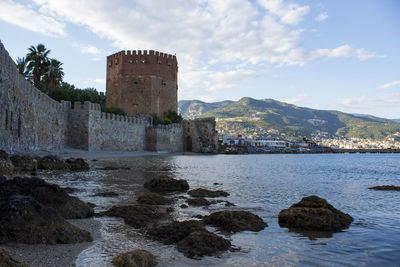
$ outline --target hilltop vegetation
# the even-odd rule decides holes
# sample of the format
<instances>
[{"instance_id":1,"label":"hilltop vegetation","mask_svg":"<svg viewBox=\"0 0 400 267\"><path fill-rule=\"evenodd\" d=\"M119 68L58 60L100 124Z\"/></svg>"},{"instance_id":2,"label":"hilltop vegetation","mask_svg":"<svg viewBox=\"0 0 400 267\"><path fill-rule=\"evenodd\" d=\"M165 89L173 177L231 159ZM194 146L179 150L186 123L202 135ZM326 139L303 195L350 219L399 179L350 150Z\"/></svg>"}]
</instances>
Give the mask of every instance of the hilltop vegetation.
<instances>
[{"instance_id":1,"label":"hilltop vegetation","mask_svg":"<svg viewBox=\"0 0 400 267\"><path fill-rule=\"evenodd\" d=\"M185 118L196 117L216 117L217 121L217 129L223 133L235 132L248 135L269 136L285 136L285 138L296 138L305 136L310 137L332 137L336 136L381 139L400 131L400 124L391 120L368 116L361 117L337 111L318 110L300 107L271 99L266 99L258 100L251 98L245 97L237 101L225 101L214 103L205 103L197 100L191 101L180 101L179 106L182 114Z\"/></svg>"}]
</instances>

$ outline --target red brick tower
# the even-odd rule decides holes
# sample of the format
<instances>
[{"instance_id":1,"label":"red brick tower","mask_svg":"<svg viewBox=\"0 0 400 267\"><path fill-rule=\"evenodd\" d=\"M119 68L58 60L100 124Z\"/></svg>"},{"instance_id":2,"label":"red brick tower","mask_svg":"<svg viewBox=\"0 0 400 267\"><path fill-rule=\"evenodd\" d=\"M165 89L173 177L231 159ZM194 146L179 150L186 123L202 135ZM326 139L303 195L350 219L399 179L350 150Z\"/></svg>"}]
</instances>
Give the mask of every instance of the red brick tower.
<instances>
[{"instance_id":1,"label":"red brick tower","mask_svg":"<svg viewBox=\"0 0 400 267\"><path fill-rule=\"evenodd\" d=\"M178 111L177 90L178 90L177 79L177 75L178 69L176 56L153 51L122 51L114 54L107 57L107 72L106 95L107 96L106 107L115 106L123 108L128 114L128 116L134 116L138 114L147 114L154 113L161 115L168 110L173 110Z\"/></svg>"}]
</instances>

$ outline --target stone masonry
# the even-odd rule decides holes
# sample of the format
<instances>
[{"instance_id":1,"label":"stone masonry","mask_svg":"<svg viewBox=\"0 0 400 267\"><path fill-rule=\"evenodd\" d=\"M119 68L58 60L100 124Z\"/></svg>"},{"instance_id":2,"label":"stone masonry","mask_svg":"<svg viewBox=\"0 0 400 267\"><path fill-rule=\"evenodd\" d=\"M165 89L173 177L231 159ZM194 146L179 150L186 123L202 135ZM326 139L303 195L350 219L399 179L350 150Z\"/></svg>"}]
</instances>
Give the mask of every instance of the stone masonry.
<instances>
[{"instance_id":1,"label":"stone masonry","mask_svg":"<svg viewBox=\"0 0 400 267\"><path fill-rule=\"evenodd\" d=\"M177 89L178 91L177 78L178 67L176 56L153 51L142 51L122 51L114 54L107 57L107 82L106 86L107 106L114 106L123 108L130 116L135 116L139 114L147 115L153 113L162 116L165 111L170 110L178 111Z\"/></svg>"},{"instance_id":2,"label":"stone masonry","mask_svg":"<svg viewBox=\"0 0 400 267\"><path fill-rule=\"evenodd\" d=\"M179 152L187 151L200 152L212 152L217 150L217 138L214 118L188 121L178 124L153 126L148 122L136 117L122 116L101 112L100 105L87 102L83 103L75 102L73 108L70 102L65 101L57 102L40 91L18 73L16 66L0 41L0 149L9 152L18 152L40 150L60 150L67 147L89 150L106 150L137 151L141 150ZM164 77L148 77L143 78L157 81L173 74L167 70ZM172 102L176 103L176 99Z\"/></svg>"}]
</instances>

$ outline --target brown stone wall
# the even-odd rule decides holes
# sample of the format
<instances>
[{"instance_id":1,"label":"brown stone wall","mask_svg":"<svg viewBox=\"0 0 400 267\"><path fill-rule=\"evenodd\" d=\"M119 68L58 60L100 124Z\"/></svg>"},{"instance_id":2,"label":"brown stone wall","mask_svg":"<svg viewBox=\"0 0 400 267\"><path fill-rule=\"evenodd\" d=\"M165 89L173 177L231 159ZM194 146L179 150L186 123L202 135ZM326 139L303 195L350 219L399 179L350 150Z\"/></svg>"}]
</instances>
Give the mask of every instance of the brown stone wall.
<instances>
[{"instance_id":1,"label":"brown stone wall","mask_svg":"<svg viewBox=\"0 0 400 267\"><path fill-rule=\"evenodd\" d=\"M168 110L177 110L178 106L177 99L177 73L178 69L176 57L171 55L161 53L152 51L123 51L107 57L107 92L107 106L115 106L123 108L128 114L128 116L134 116L138 114L147 114L154 113L161 115Z\"/></svg>"},{"instance_id":2,"label":"brown stone wall","mask_svg":"<svg viewBox=\"0 0 400 267\"><path fill-rule=\"evenodd\" d=\"M217 132L215 128L216 125L215 118L201 118L184 122L185 126L184 147L185 151L201 153L212 153L218 151L218 136Z\"/></svg>"}]
</instances>

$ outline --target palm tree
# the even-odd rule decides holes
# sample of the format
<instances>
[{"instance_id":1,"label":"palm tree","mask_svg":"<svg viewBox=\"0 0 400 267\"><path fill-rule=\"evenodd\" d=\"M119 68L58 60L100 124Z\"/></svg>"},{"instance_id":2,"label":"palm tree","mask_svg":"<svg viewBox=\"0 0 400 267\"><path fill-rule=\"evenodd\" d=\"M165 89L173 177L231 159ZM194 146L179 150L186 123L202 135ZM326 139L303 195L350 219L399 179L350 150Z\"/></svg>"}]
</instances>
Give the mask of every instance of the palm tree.
<instances>
[{"instance_id":1,"label":"palm tree","mask_svg":"<svg viewBox=\"0 0 400 267\"><path fill-rule=\"evenodd\" d=\"M62 66L64 64L59 61L55 59L50 59L47 69L46 73L44 73L43 80L44 81L47 93L52 91L55 90L57 85L60 85L63 79L64 74Z\"/></svg>"},{"instance_id":2,"label":"palm tree","mask_svg":"<svg viewBox=\"0 0 400 267\"><path fill-rule=\"evenodd\" d=\"M28 63L27 59L24 57L20 58L19 56L16 60L17 64L17 68L20 74L22 74L25 78L29 80L30 79L30 75L29 71L27 67Z\"/></svg>"},{"instance_id":3,"label":"palm tree","mask_svg":"<svg viewBox=\"0 0 400 267\"><path fill-rule=\"evenodd\" d=\"M36 87L39 87L40 84L44 74L47 72L48 67L50 63L48 56L51 50L47 50L43 44L38 44L36 47L32 46L28 49L30 51L27 55L26 59L28 62L27 68L32 74L33 82Z\"/></svg>"}]
</instances>

